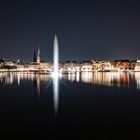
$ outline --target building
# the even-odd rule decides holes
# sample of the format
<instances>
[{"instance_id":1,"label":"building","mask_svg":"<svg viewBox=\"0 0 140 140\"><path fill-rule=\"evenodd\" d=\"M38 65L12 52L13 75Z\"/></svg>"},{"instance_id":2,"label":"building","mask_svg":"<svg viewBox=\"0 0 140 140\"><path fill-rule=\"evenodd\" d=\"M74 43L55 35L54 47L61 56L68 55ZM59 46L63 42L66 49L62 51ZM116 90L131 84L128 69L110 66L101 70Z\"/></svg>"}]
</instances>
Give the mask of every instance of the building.
<instances>
[{"instance_id":1,"label":"building","mask_svg":"<svg viewBox=\"0 0 140 140\"><path fill-rule=\"evenodd\" d=\"M37 61L37 57L35 49L34 51L33 58L33 62L36 63Z\"/></svg>"},{"instance_id":2,"label":"building","mask_svg":"<svg viewBox=\"0 0 140 140\"><path fill-rule=\"evenodd\" d=\"M4 69L2 70L6 69L5 70L13 69L17 69L17 63L11 60L1 59L0 62L0 69Z\"/></svg>"},{"instance_id":3,"label":"building","mask_svg":"<svg viewBox=\"0 0 140 140\"><path fill-rule=\"evenodd\" d=\"M114 63L114 67L118 69L119 70L130 70L131 68L131 64L129 60L115 60Z\"/></svg>"},{"instance_id":4,"label":"building","mask_svg":"<svg viewBox=\"0 0 140 140\"><path fill-rule=\"evenodd\" d=\"M39 65L41 61L40 52L40 46L37 51L37 54L35 50L34 49L33 59L33 63L38 63Z\"/></svg>"},{"instance_id":5,"label":"building","mask_svg":"<svg viewBox=\"0 0 140 140\"><path fill-rule=\"evenodd\" d=\"M75 61L67 61L67 62L63 64L62 68L62 72L65 73L69 72L67 73L73 73L81 71L80 70L80 64L79 64Z\"/></svg>"},{"instance_id":6,"label":"building","mask_svg":"<svg viewBox=\"0 0 140 140\"><path fill-rule=\"evenodd\" d=\"M131 71L135 70L136 64L137 64L137 60L133 60L131 61L130 62L130 70L133 70Z\"/></svg>"},{"instance_id":7,"label":"building","mask_svg":"<svg viewBox=\"0 0 140 140\"><path fill-rule=\"evenodd\" d=\"M40 54L40 47L38 48L37 57L37 62L39 65L41 61Z\"/></svg>"},{"instance_id":8,"label":"building","mask_svg":"<svg viewBox=\"0 0 140 140\"><path fill-rule=\"evenodd\" d=\"M45 63L39 63L41 64L35 63L27 63L19 66L18 69L18 70L23 71L49 71L52 65L51 63L47 63L43 62Z\"/></svg>"},{"instance_id":9,"label":"building","mask_svg":"<svg viewBox=\"0 0 140 140\"><path fill-rule=\"evenodd\" d=\"M136 65L134 71L136 71L140 72L140 60L137 60Z\"/></svg>"},{"instance_id":10,"label":"building","mask_svg":"<svg viewBox=\"0 0 140 140\"><path fill-rule=\"evenodd\" d=\"M92 72L93 70L93 66L91 61L82 61L81 64L81 72Z\"/></svg>"},{"instance_id":11,"label":"building","mask_svg":"<svg viewBox=\"0 0 140 140\"><path fill-rule=\"evenodd\" d=\"M101 61L96 61L92 60L93 70L96 71L112 71L113 67L111 63L111 62L103 60Z\"/></svg>"}]
</instances>

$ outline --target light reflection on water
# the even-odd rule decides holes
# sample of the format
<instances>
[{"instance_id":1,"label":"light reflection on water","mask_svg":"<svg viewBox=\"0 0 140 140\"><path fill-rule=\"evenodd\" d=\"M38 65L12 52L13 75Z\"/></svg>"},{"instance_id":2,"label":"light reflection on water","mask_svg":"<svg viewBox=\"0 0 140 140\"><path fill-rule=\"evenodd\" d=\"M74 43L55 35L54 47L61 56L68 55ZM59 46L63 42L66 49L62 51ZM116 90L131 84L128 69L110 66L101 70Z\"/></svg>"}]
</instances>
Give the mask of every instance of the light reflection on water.
<instances>
[{"instance_id":1,"label":"light reflection on water","mask_svg":"<svg viewBox=\"0 0 140 140\"><path fill-rule=\"evenodd\" d=\"M140 73L138 72L133 73L129 73L107 72L99 72L95 73L89 72L84 72L82 73L70 74L66 74L62 75L61 79L67 80L73 82L79 82L88 83L96 85L110 86L114 86L123 87L121 86L130 87L131 85L135 85L138 90L140 90ZM40 92L39 90L40 86L40 82L43 82L48 81L52 79L51 75L40 74L28 73L11 73L6 72L4 73L0 73L0 83L4 85L12 85L16 81L19 87L23 79L24 80L30 80L34 82L36 82L36 84L38 88L38 93Z\"/></svg>"},{"instance_id":2,"label":"light reflection on water","mask_svg":"<svg viewBox=\"0 0 140 140\"><path fill-rule=\"evenodd\" d=\"M134 85L136 85L136 87L139 91L140 89L140 73L136 72L137 73L129 73L121 72L123 73L115 72L94 72L96 73L88 72L85 72L81 73L80 75L80 73L64 75L63 78L66 79L67 79L72 82L81 82L88 83L96 85L110 86L109 87L114 86L123 87L121 86L129 87L133 84Z\"/></svg>"}]
</instances>

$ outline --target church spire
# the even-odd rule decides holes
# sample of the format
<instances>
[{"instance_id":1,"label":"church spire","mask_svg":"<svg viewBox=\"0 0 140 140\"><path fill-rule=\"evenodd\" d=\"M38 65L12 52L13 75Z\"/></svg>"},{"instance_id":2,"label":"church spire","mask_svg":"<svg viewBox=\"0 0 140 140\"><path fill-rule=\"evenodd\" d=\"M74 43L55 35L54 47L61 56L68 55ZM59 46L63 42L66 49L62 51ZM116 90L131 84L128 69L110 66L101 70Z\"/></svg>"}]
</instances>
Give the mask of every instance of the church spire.
<instances>
[{"instance_id":1,"label":"church spire","mask_svg":"<svg viewBox=\"0 0 140 140\"><path fill-rule=\"evenodd\" d=\"M37 57L37 63L40 63L41 59L40 61L40 47L38 48Z\"/></svg>"},{"instance_id":2,"label":"church spire","mask_svg":"<svg viewBox=\"0 0 140 140\"><path fill-rule=\"evenodd\" d=\"M36 51L34 49L33 61L33 62L37 62L37 60Z\"/></svg>"}]
</instances>

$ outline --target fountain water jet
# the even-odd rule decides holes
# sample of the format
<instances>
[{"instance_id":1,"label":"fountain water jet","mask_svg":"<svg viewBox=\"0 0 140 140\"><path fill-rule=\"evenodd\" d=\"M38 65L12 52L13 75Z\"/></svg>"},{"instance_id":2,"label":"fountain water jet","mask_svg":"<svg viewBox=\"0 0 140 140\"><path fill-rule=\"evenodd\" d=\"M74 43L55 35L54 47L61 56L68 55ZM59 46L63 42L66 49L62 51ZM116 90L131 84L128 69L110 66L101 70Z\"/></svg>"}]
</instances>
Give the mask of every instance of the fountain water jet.
<instances>
[{"instance_id":1,"label":"fountain water jet","mask_svg":"<svg viewBox=\"0 0 140 140\"><path fill-rule=\"evenodd\" d=\"M53 87L54 101L54 110L56 115L58 111L59 99L59 48L57 36L55 34L54 41L54 47L53 45L54 49L53 64L54 69L53 74Z\"/></svg>"}]
</instances>

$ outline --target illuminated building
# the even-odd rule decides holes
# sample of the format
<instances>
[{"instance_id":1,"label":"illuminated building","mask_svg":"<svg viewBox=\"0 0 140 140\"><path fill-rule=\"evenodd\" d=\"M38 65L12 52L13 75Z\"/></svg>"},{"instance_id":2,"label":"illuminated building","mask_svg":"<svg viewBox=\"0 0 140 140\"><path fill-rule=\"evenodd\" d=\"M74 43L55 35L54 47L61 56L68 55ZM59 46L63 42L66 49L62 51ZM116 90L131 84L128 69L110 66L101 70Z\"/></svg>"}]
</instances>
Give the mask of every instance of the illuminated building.
<instances>
[{"instance_id":1,"label":"illuminated building","mask_svg":"<svg viewBox=\"0 0 140 140\"><path fill-rule=\"evenodd\" d=\"M3 72L4 70L7 71L11 69L14 70L12 69L17 69L17 63L13 61L9 60L8 60L2 59L4 60L1 60L0 64L0 68Z\"/></svg>"},{"instance_id":2,"label":"illuminated building","mask_svg":"<svg viewBox=\"0 0 140 140\"><path fill-rule=\"evenodd\" d=\"M81 71L84 72L89 72L93 71L93 66L91 61L82 61L81 64Z\"/></svg>"},{"instance_id":3,"label":"illuminated building","mask_svg":"<svg viewBox=\"0 0 140 140\"><path fill-rule=\"evenodd\" d=\"M75 61L66 61L68 62L64 63L62 68L63 68L62 72L65 73L69 72L67 73L73 73L81 71L80 70L80 64L79 64Z\"/></svg>"},{"instance_id":4,"label":"illuminated building","mask_svg":"<svg viewBox=\"0 0 140 140\"><path fill-rule=\"evenodd\" d=\"M38 48L37 57L37 62L39 65L41 61L40 54L40 48Z\"/></svg>"},{"instance_id":5,"label":"illuminated building","mask_svg":"<svg viewBox=\"0 0 140 140\"><path fill-rule=\"evenodd\" d=\"M130 61L130 68L132 71L135 70L136 65L137 61L138 60L134 60Z\"/></svg>"},{"instance_id":6,"label":"illuminated building","mask_svg":"<svg viewBox=\"0 0 140 140\"><path fill-rule=\"evenodd\" d=\"M140 60L137 60L135 69L133 70L136 71L140 72Z\"/></svg>"},{"instance_id":7,"label":"illuminated building","mask_svg":"<svg viewBox=\"0 0 140 140\"><path fill-rule=\"evenodd\" d=\"M34 63L38 61L37 60L36 51L34 49L33 61Z\"/></svg>"},{"instance_id":8,"label":"illuminated building","mask_svg":"<svg viewBox=\"0 0 140 140\"><path fill-rule=\"evenodd\" d=\"M111 71L113 66L112 65L109 61L103 61L105 60L101 61L96 61L92 60L93 70L96 71Z\"/></svg>"},{"instance_id":9,"label":"illuminated building","mask_svg":"<svg viewBox=\"0 0 140 140\"><path fill-rule=\"evenodd\" d=\"M130 61L128 60L115 60L114 63L114 67L120 70L129 70L131 68Z\"/></svg>"}]
</instances>

